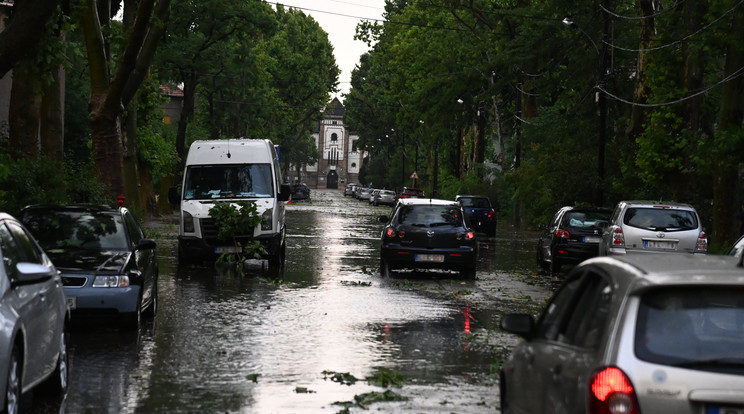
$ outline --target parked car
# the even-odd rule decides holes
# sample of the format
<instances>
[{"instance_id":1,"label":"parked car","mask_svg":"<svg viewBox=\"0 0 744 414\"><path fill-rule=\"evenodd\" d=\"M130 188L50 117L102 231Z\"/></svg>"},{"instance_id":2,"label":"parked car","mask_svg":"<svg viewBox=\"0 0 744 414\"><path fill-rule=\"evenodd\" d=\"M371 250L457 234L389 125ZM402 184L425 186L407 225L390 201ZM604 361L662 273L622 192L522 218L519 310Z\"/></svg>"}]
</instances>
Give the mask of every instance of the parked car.
<instances>
[{"instance_id":1,"label":"parked car","mask_svg":"<svg viewBox=\"0 0 744 414\"><path fill-rule=\"evenodd\" d=\"M358 193L358 194L357 198L360 200L367 200L368 202L372 189L368 188L361 188Z\"/></svg>"},{"instance_id":2,"label":"parked car","mask_svg":"<svg viewBox=\"0 0 744 414\"><path fill-rule=\"evenodd\" d=\"M396 200L400 199L411 198L426 198L423 190L416 188L404 187L402 191L396 195Z\"/></svg>"},{"instance_id":3,"label":"parked car","mask_svg":"<svg viewBox=\"0 0 744 414\"><path fill-rule=\"evenodd\" d=\"M497 222L495 209L487 196L477 195L457 195L454 199L462 204L471 224L477 233L484 233L489 237L495 236Z\"/></svg>"},{"instance_id":4,"label":"parked car","mask_svg":"<svg viewBox=\"0 0 744 414\"><path fill-rule=\"evenodd\" d=\"M37 239L39 243L61 273L64 290L73 310L73 319L79 317L83 320L100 319L105 323L118 322L125 328L136 329L140 324L142 316L154 316L157 310L157 291L158 267L155 250L156 244L154 240L146 238L143 231L130 211L125 207L111 208L103 206L83 205L58 206L54 205L32 205L21 210L20 219Z\"/></svg>"},{"instance_id":5,"label":"parked car","mask_svg":"<svg viewBox=\"0 0 744 414\"><path fill-rule=\"evenodd\" d=\"M543 231L539 237L537 247L537 262L540 267L551 274L560 271L562 264L576 264L589 258L597 256L599 252L599 243L602 231L607 226L612 210L605 208L566 206L558 210L551 221L547 226L542 226Z\"/></svg>"},{"instance_id":6,"label":"parked car","mask_svg":"<svg viewBox=\"0 0 744 414\"><path fill-rule=\"evenodd\" d=\"M372 189L369 196L368 200L370 204L374 204L375 201L378 196L380 190L378 189Z\"/></svg>"},{"instance_id":7,"label":"parked car","mask_svg":"<svg viewBox=\"0 0 744 414\"><path fill-rule=\"evenodd\" d=\"M744 236L741 236L734 244L729 250L726 255L741 257L743 252L744 252Z\"/></svg>"},{"instance_id":8,"label":"parked car","mask_svg":"<svg viewBox=\"0 0 744 414\"><path fill-rule=\"evenodd\" d=\"M0 331L0 385L3 413L18 413L21 394L40 385L46 386L48 395L62 396L67 392L69 374L68 343L69 312L60 277L53 263L43 251L29 231L17 220L7 213L0 213L0 252L3 264L0 268L0 317L2 324Z\"/></svg>"},{"instance_id":9,"label":"parked car","mask_svg":"<svg viewBox=\"0 0 744 414\"><path fill-rule=\"evenodd\" d=\"M375 205L388 205L393 206L396 201L396 197L395 199L396 193L391 190L384 190L379 190L379 191L373 203Z\"/></svg>"},{"instance_id":10,"label":"parked car","mask_svg":"<svg viewBox=\"0 0 744 414\"><path fill-rule=\"evenodd\" d=\"M565 281L548 303L536 323L530 314L507 314L499 321L503 330L521 336L524 340L515 346L500 370L501 413L671 413L740 413L744 404L744 369L741 351L744 345L744 269L737 266L737 259L728 256L644 254L593 258L583 262L567 274Z\"/></svg>"},{"instance_id":11,"label":"parked car","mask_svg":"<svg viewBox=\"0 0 744 414\"><path fill-rule=\"evenodd\" d=\"M651 201L620 201L614 210L607 227L603 231L599 246L599 255L620 255L634 253L707 253L707 236L702 227L701 221L696 210L690 204L676 203L659 203Z\"/></svg>"},{"instance_id":12,"label":"parked car","mask_svg":"<svg viewBox=\"0 0 744 414\"><path fill-rule=\"evenodd\" d=\"M357 185L354 183L350 183L345 186L344 195L345 196L353 196L353 193Z\"/></svg>"},{"instance_id":13,"label":"parked car","mask_svg":"<svg viewBox=\"0 0 744 414\"><path fill-rule=\"evenodd\" d=\"M309 199L310 197L310 189L304 184L297 184L292 186L291 191L291 196L292 200L296 200Z\"/></svg>"},{"instance_id":14,"label":"parked car","mask_svg":"<svg viewBox=\"0 0 744 414\"><path fill-rule=\"evenodd\" d=\"M458 202L447 200L410 198L399 200L393 209L390 216L381 216L380 221L386 221L381 237L380 272L383 277L388 277L395 269L430 269L435 268L459 271L462 277L472 279L476 277L476 264L478 247L475 233L470 226L462 207Z\"/></svg>"}]
</instances>

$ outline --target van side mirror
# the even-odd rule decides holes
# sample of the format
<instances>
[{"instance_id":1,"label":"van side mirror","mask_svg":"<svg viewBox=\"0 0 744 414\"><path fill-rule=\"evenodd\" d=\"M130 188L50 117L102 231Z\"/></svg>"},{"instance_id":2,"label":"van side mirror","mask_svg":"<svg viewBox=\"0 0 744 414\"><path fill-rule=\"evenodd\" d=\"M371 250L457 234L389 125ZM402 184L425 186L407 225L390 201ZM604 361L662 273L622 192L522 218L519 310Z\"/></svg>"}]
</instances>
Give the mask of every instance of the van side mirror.
<instances>
[{"instance_id":1,"label":"van side mirror","mask_svg":"<svg viewBox=\"0 0 744 414\"><path fill-rule=\"evenodd\" d=\"M290 184L281 184L280 188L279 197L279 201L287 201L290 199L291 193L291 189L289 185Z\"/></svg>"},{"instance_id":2,"label":"van side mirror","mask_svg":"<svg viewBox=\"0 0 744 414\"><path fill-rule=\"evenodd\" d=\"M170 187L168 193L168 200L170 203L175 205L180 203L180 192L179 192L177 187L173 186L175 187Z\"/></svg>"}]
</instances>

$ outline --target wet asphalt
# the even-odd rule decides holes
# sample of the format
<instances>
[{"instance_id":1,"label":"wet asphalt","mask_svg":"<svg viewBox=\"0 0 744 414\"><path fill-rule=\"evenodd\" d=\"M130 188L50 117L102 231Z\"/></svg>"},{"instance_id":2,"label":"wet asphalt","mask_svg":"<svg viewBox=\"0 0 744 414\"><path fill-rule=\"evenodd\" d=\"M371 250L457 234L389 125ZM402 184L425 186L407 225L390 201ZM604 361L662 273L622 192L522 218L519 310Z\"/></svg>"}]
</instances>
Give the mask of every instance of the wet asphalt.
<instances>
[{"instance_id":1,"label":"wet asphalt","mask_svg":"<svg viewBox=\"0 0 744 414\"><path fill-rule=\"evenodd\" d=\"M75 328L70 339L71 371L69 392L64 402L48 401L40 390L24 395L23 410L32 413L312 413L499 413L498 368L518 339L498 331L498 317L505 312L538 312L557 280L537 272L535 260L536 233L516 231L500 223L496 238L481 240L476 281L458 280L455 273L403 273L384 280L379 274L380 215L387 215L391 209L346 197L339 190L312 190L311 199L293 202L287 206L287 256L284 268L277 272L262 261L250 261L243 276L221 266L179 266L176 259L176 236L175 215L147 223L148 236L157 239L160 269L158 313L153 320L146 320L139 332L125 332L106 326Z\"/></svg>"}]
</instances>

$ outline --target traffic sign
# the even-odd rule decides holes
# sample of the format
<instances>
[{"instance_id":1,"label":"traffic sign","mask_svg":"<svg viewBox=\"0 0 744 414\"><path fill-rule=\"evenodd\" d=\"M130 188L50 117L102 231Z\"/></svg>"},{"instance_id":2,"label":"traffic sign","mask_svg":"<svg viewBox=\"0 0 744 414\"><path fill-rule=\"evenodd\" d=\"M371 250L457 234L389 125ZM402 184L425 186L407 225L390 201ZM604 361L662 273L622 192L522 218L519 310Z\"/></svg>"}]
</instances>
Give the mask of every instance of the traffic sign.
<instances>
[{"instance_id":1,"label":"traffic sign","mask_svg":"<svg viewBox=\"0 0 744 414\"><path fill-rule=\"evenodd\" d=\"M414 171L410 177L412 179L417 179L419 178L416 171Z\"/></svg>"}]
</instances>

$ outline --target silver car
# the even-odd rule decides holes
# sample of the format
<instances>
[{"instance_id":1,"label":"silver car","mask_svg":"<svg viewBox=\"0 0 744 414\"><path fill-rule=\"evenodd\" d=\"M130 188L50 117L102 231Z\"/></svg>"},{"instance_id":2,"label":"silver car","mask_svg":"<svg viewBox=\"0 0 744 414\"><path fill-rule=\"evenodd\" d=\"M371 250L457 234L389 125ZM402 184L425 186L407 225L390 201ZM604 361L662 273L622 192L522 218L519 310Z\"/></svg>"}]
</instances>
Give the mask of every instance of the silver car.
<instances>
[{"instance_id":1,"label":"silver car","mask_svg":"<svg viewBox=\"0 0 744 414\"><path fill-rule=\"evenodd\" d=\"M500 378L502 413L665 413L676 414L727 413L738 414L744 411L744 271L738 259L730 256L649 254L591 258L572 269L537 321L527 314L510 314L502 317L501 326L505 331L519 335L525 339L515 347L501 369Z\"/></svg>"},{"instance_id":2,"label":"silver car","mask_svg":"<svg viewBox=\"0 0 744 414\"><path fill-rule=\"evenodd\" d=\"M0 387L2 391L2 413L18 413L21 394L40 384L46 385L47 390L59 396L66 394L68 383L68 356L67 349L69 314L61 279L55 267L39 246L31 234L13 217L5 213L0 213L0 253L3 265L0 269Z\"/></svg>"},{"instance_id":3,"label":"silver car","mask_svg":"<svg viewBox=\"0 0 744 414\"><path fill-rule=\"evenodd\" d=\"M393 190L387 190L383 189L378 192L374 200L373 205L379 205L381 204L393 206L396 202L395 198L396 194Z\"/></svg>"},{"instance_id":4,"label":"silver car","mask_svg":"<svg viewBox=\"0 0 744 414\"><path fill-rule=\"evenodd\" d=\"M707 236L704 231L697 211L690 204L676 203L659 203L651 201L621 201L615 208L608 224L603 231L599 246L599 255L621 255L635 253L707 253Z\"/></svg>"}]
</instances>

